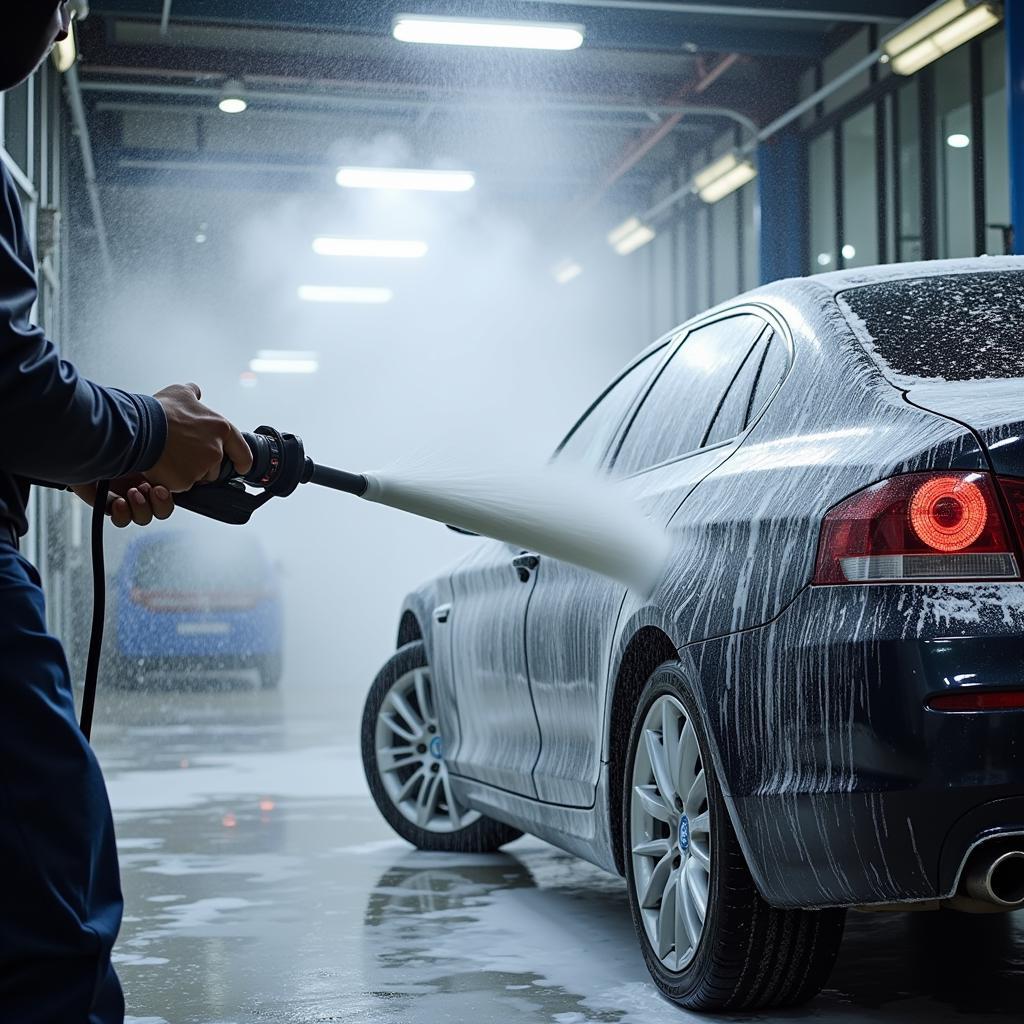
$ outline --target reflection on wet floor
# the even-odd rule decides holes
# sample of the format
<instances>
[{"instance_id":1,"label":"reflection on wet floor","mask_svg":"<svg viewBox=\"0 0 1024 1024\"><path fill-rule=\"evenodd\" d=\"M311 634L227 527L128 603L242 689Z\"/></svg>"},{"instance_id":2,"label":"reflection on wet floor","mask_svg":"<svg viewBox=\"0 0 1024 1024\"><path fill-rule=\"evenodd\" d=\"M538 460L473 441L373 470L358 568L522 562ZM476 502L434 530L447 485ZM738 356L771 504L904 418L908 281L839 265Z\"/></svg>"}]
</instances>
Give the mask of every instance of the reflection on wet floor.
<instances>
[{"instance_id":1,"label":"reflection on wet floor","mask_svg":"<svg viewBox=\"0 0 1024 1024\"><path fill-rule=\"evenodd\" d=\"M96 732L118 824L127 914L116 954L133 1024L308 1024L338 1021L422 1024L512 1022L663 1024L699 1019L664 1002L649 982L633 934L622 881L529 837L494 856L449 856L416 852L392 835L373 809L362 779L351 716L315 714L316 705L274 693L135 694L110 710ZM942 1022L1021 1020L1024 1001L1024 915L971 918L960 915L852 915L838 966L826 992L806 1009L778 1014L732 1015L727 1020Z\"/></svg>"}]
</instances>

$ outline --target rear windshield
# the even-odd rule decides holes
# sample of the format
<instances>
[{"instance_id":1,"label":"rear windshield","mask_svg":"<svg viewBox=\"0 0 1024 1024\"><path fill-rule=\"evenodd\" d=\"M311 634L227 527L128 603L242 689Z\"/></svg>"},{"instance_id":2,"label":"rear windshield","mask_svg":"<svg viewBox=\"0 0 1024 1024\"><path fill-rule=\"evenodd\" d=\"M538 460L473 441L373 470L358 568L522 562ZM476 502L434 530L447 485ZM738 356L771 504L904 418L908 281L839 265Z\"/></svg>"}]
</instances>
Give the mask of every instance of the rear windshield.
<instances>
[{"instance_id":1,"label":"rear windshield","mask_svg":"<svg viewBox=\"0 0 1024 1024\"><path fill-rule=\"evenodd\" d=\"M841 306L883 367L900 377L952 381L1024 377L1024 272L1005 271L988 273L948 275L870 285L847 291L839 295Z\"/></svg>"}]
</instances>

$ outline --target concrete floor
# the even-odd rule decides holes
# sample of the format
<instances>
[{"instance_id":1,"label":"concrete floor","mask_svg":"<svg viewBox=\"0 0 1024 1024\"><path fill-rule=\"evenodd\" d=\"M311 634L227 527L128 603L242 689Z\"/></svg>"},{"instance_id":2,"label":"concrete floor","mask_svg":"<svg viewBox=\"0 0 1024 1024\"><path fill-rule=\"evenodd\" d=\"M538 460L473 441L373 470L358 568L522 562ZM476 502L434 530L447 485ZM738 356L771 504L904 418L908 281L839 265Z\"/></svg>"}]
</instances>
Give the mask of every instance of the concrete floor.
<instances>
[{"instance_id":1,"label":"concrete floor","mask_svg":"<svg viewBox=\"0 0 1024 1024\"><path fill-rule=\"evenodd\" d=\"M117 819L127 910L116 958L127 996L130 1024L309 1024L338 1021L424 1024L514 1022L669 1024L698 1019L664 1003L648 979L633 934L622 882L533 839L520 840L503 855L450 857L417 853L391 834L369 801L357 755L354 722L323 710L323 695L295 693L284 681L282 694L248 692L101 693L96 738ZM858 1022L1020 1021L1024 1004L1024 913L1010 918L851 915L839 964L826 992L806 1010L784 1014L734 1016L726 1019Z\"/></svg>"}]
</instances>

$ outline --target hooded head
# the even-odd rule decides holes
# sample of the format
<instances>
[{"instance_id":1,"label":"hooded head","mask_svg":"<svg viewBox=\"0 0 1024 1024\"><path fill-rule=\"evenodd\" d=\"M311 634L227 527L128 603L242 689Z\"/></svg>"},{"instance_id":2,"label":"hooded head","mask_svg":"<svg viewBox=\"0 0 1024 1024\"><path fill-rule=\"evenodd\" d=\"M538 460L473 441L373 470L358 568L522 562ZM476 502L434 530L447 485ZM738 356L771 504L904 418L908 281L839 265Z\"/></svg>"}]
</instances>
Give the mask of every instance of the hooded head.
<instances>
[{"instance_id":1,"label":"hooded head","mask_svg":"<svg viewBox=\"0 0 1024 1024\"><path fill-rule=\"evenodd\" d=\"M46 57L55 43L67 37L70 26L70 15L67 0L8 0L0 11L0 91L11 89L26 79Z\"/></svg>"}]
</instances>

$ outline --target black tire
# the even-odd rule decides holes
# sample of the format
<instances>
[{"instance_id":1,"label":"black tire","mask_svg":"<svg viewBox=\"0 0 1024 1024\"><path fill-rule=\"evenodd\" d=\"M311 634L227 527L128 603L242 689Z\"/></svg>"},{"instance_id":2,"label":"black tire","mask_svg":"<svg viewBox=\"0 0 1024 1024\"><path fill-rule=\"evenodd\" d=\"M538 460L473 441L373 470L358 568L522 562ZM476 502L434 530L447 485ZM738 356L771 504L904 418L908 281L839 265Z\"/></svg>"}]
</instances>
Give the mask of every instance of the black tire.
<instances>
[{"instance_id":1,"label":"black tire","mask_svg":"<svg viewBox=\"0 0 1024 1024\"><path fill-rule=\"evenodd\" d=\"M258 670L261 688L265 690L276 689L279 685L283 670L283 660L280 654L266 655L262 660Z\"/></svg>"},{"instance_id":2,"label":"black tire","mask_svg":"<svg viewBox=\"0 0 1024 1024\"><path fill-rule=\"evenodd\" d=\"M400 648L381 669L371 687L364 708L361 727L362 760L367 781L377 807L396 833L420 849L445 852L478 853L492 852L520 837L522 833L516 829L478 814L467 811L467 824L462 828L445 831L437 831L419 826L402 812L396 804L382 777L377 755L378 717L385 700L394 687L416 670L429 668L423 641L415 641Z\"/></svg>"},{"instance_id":3,"label":"black tire","mask_svg":"<svg viewBox=\"0 0 1024 1024\"><path fill-rule=\"evenodd\" d=\"M758 892L733 829L712 764L709 739L683 669L677 662L667 662L654 671L643 690L632 725L622 791L624 854L631 912L646 964L656 984L668 998L688 1009L699 1011L742 1010L797 1005L815 996L826 982L836 960L845 924L845 909L813 911L776 909L767 904ZM677 971L668 969L651 943L643 919L634 876L631 798L634 766L645 721L655 702L667 695L676 699L695 729L707 787L706 807L710 818L709 848L711 856L705 923L690 960Z\"/></svg>"}]
</instances>

